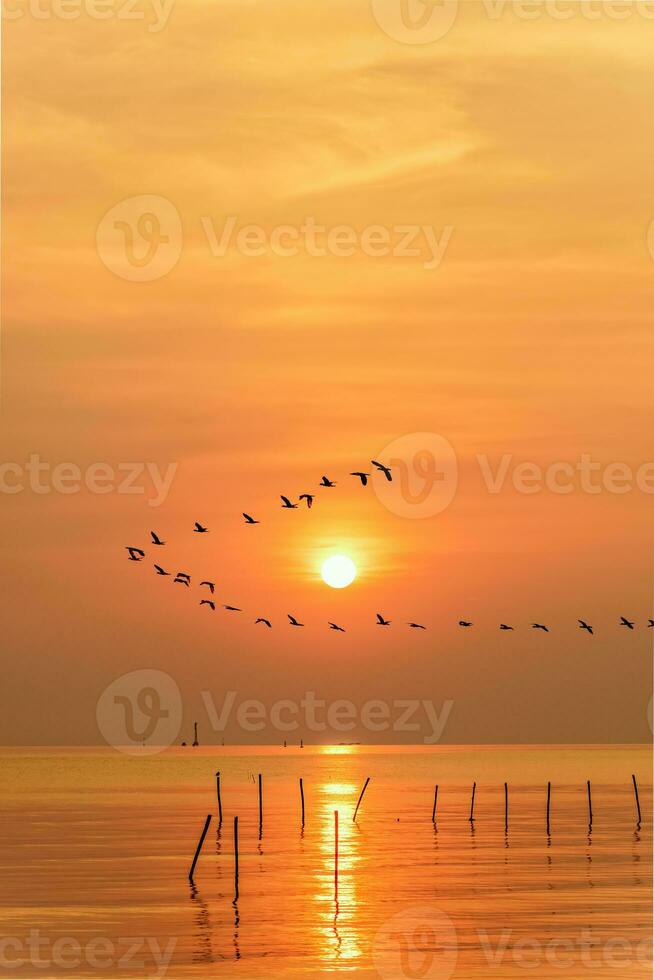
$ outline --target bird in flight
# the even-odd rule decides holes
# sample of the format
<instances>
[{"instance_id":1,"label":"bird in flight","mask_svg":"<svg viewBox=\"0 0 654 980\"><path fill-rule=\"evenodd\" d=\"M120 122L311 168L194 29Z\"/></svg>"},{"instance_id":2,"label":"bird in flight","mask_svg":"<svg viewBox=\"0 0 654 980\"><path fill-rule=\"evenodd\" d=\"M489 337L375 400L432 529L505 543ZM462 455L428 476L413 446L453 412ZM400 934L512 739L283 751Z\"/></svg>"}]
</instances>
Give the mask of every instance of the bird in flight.
<instances>
[{"instance_id":1,"label":"bird in flight","mask_svg":"<svg viewBox=\"0 0 654 980\"><path fill-rule=\"evenodd\" d=\"M243 513L242 517L243 516L247 524L256 524L261 523L257 520L256 520L248 514L244 512Z\"/></svg>"},{"instance_id":2,"label":"bird in flight","mask_svg":"<svg viewBox=\"0 0 654 980\"><path fill-rule=\"evenodd\" d=\"M255 624L262 623L268 628L272 628L272 624L271 623L268 619L261 617L260 617L255 620Z\"/></svg>"},{"instance_id":3,"label":"bird in flight","mask_svg":"<svg viewBox=\"0 0 654 980\"><path fill-rule=\"evenodd\" d=\"M377 625L387 626L391 624L391 621L387 620L385 620L381 614L377 612Z\"/></svg>"},{"instance_id":4,"label":"bird in flight","mask_svg":"<svg viewBox=\"0 0 654 980\"><path fill-rule=\"evenodd\" d=\"M171 574L163 569L160 565L156 564L154 564L154 568L155 568L157 574L160 575L166 576Z\"/></svg>"},{"instance_id":5,"label":"bird in flight","mask_svg":"<svg viewBox=\"0 0 654 980\"><path fill-rule=\"evenodd\" d=\"M210 581L207 580L200 582L200 586L207 585L212 595L214 593L215 589L215 584Z\"/></svg>"},{"instance_id":6,"label":"bird in flight","mask_svg":"<svg viewBox=\"0 0 654 980\"><path fill-rule=\"evenodd\" d=\"M386 466L383 464L375 460L371 460L372 465L374 465L379 471L383 472L387 480L390 482L392 481L392 477L390 467Z\"/></svg>"},{"instance_id":7,"label":"bird in flight","mask_svg":"<svg viewBox=\"0 0 654 980\"><path fill-rule=\"evenodd\" d=\"M211 610L215 612L215 602L211 600L207 599L202 599L199 604L202 605L206 604L206 605L210 606Z\"/></svg>"},{"instance_id":8,"label":"bird in flight","mask_svg":"<svg viewBox=\"0 0 654 980\"><path fill-rule=\"evenodd\" d=\"M549 628L547 626L540 624L536 623L532 623L534 624L531 624L533 629L537 629L545 632L549 632Z\"/></svg>"},{"instance_id":9,"label":"bird in flight","mask_svg":"<svg viewBox=\"0 0 654 980\"><path fill-rule=\"evenodd\" d=\"M129 560L134 561L141 561L145 556L145 552L141 549L134 547L130 546L126 546L126 550L128 550L129 554Z\"/></svg>"},{"instance_id":10,"label":"bird in flight","mask_svg":"<svg viewBox=\"0 0 654 980\"><path fill-rule=\"evenodd\" d=\"M239 607L235 607L231 605L223 605L223 609L230 611L242 611Z\"/></svg>"},{"instance_id":11,"label":"bird in flight","mask_svg":"<svg viewBox=\"0 0 654 980\"><path fill-rule=\"evenodd\" d=\"M194 525L194 532L199 533L208 533L208 528L204 526L203 526L198 522L196 521Z\"/></svg>"},{"instance_id":12,"label":"bird in flight","mask_svg":"<svg viewBox=\"0 0 654 980\"><path fill-rule=\"evenodd\" d=\"M650 619L648 624L648 628L654 628L654 620L652 619Z\"/></svg>"},{"instance_id":13,"label":"bird in flight","mask_svg":"<svg viewBox=\"0 0 654 980\"><path fill-rule=\"evenodd\" d=\"M334 623L330 622L329 623L329 628L332 630L336 631L345 632L344 628L341 627Z\"/></svg>"},{"instance_id":14,"label":"bird in flight","mask_svg":"<svg viewBox=\"0 0 654 980\"><path fill-rule=\"evenodd\" d=\"M630 621L622 615L620 622L620 625L624 626L631 630L633 630L635 625L634 622Z\"/></svg>"},{"instance_id":15,"label":"bird in flight","mask_svg":"<svg viewBox=\"0 0 654 980\"><path fill-rule=\"evenodd\" d=\"M328 479L328 477L323 475L321 481L320 486L328 488L332 488L336 486L335 482Z\"/></svg>"},{"instance_id":16,"label":"bird in flight","mask_svg":"<svg viewBox=\"0 0 654 980\"><path fill-rule=\"evenodd\" d=\"M502 623L499 628L505 631L514 629L513 627Z\"/></svg>"},{"instance_id":17,"label":"bird in flight","mask_svg":"<svg viewBox=\"0 0 654 980\"><path fill-rule=\"evenodd\" d=\"M306 493L300 495L299 500L306 500L308 509L311 509L314 499L314 495Z\"/></svg>"},{"instance_id":18,"label":"bird in flight","mask_svg":"<svg viewBox=\"0 0 654 980\"><path fill-rule=\"evenodd\" d=\"M174 582L175 583L185 584L186 586L190 586L190 576L186 573L182 573L178 572L175 577Z\"/></svg>"},{"instance_id":19,"label":"bird in flight","mask_svg":"<svg viewBox=\"0 0 654 980\"><path fill-rule=\"evenodd\" d=\"M578 620L579 626L579 628L586 631L590 634L592 635L593 633L593 627L588 624L584 621L580 620Z\"/></svg>"},{"instance_id":20,"label":"bird in flight","mask_svg":"<svg viewBox=\"0 0 654 980\"><path fill-rule=\"evenodd\" d=\"M305 624L300 623L296 618L289 614L287 614L291 626L298 627L303 627L304 625Z\"/></svg>"},{"instance_id":21,"label":"bird in flight","mask_svg":"<svg viewBox=\"0 0 654 980\"><path fill-rule=\"evenodd\" d=\"M290 499L283 495L280 495L282 502L282 507L285 509L296 509L298 505L291 502Z\"/></svg>"},{"instance_id":22,"label":"bird in flight","mask_svg":"<svg viewBox=\"0 0 654 980\"><path fill-rule=\"evenodd\" d=\"M152 542L152 544L158 546L162 546L166 544L166 542L161 540L158 536L154 531L150 531Z\"/></svg>"},{"instance_id":23,"label":"bird in flight","mask_svg":"<svg viewBox=\"0 0 654 980\"><path fill-rule=\"evenodd\" d=\"M409 622L407 625L411 628L424 630L427 628L423 625L412 622Z\"/></svg>"},{"instance_id":24,"label":"bird in flight","mask_svg":"<svg viewBox=\"0 0 654 980\"><path fill-rule=\"evenodd\" d=\"M357 477L361 480L362 486L366 487L370 474L365 472L356 471L349 474L356 477Z\"/></svg>"},{"instance_id":25,"label":"bird in flight","mask_svg":"<svg viewBox=\"0 0 654 980\"><path fill-rule=\"evenodd\" d=\"M470 627L474 625L472 622L464 621L459 621L459 626L464 627Z\"/></svg>"}]
</instances>

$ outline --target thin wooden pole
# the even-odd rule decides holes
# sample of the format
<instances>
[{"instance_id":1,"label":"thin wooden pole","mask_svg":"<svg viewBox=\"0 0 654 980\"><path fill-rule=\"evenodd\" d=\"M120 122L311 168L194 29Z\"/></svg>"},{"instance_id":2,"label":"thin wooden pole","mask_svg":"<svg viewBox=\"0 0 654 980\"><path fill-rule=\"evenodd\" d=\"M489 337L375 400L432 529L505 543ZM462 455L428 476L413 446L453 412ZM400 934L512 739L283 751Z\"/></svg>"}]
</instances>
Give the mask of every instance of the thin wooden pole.
<instances>
[{"instance_id":1,"label":"thin wooden pole","mask_svg":"<svg viewBox=\"0 0 654 980\"><path fill-rule=\"evenodd\" d=\"M222 825L223 818L221 796L220 775L220 771L216 771L216 776L217 800L218 805L219 817L219 824Z\"/></svg>"},{"instance_id":2,"label":"thin wooden pole","mask_svg":"<svg viewBox=\"0 0 654 980\"><path fill-rule=\"evenodd\" d=\"M259 830L261 835L263 819L262 796L262 776L260 773L258 776L259 798Z\"/></svg>"},{"instance_id":3,"label":"thin wooden pole","mask_svg":"<svg viewBox=\"0 0 654 980\"><path fill-rule=\"evenodd\" d=\"M550 830L550 811L551 789L551 784L548 780L547 789L547 832L549 836Z\"/></svg>"},{"instance_id":4,"label":"thin wooden pole","mask_svg":"<svg viewBox=\"0 0 654 980\"><path fill-rule=\"evenodd\" d=\"M370 777L367 777L359 798L354 814L353 818L353 822L355 821L361 803L368 784L370 781Z\"/></svg>"},{"instance_id":5,"label":"thin wooden pole","mask_svg":"<svg viewBox=\"0 0 654 980\"><path fill-rule=\"evenodd\" d=\"M474 820L474 808L476 789L476 782L473 782L473 786L472 791L470 812L469 821L471 824Z\"/></svg>"},{"instance_id":6,"label":"thin wooden pole","mask_svg":"<svg viewBox=\"0 0 654 980\"><path fill-rule=\"evenodd\" d=\"M504 784L505 814L505 832L508 831L508 811L509 813L508 804L508 785L506 781Z\"/></svg>"},{"instance_id":7,"label":"thin wooden pole","mask_svg":"<svg viewBox=\"0 0 654 980\"><path fill-rule=\"evenodd\" d=\"M205 824L198 843L196 849L193 861L189 873L189 880L193 883L193 876L200 853L211 822L211 813L206 818Z\"/></svg>"},{"instance_id":8,"label":"thin wooden pole","mask_svg":"<svg viewBox=\"0 0 654 980\"><path fill-rule=\"evenodd\" d=\"M433 807L432 818L432 822L435 823L436 817L436 813L438 794L438 784L435 785L435 790Z\"/></svg>"},{"instance_id":9,"label":"thin wooden pole","mask_svg":"<svg viewBox=\"0 0 654 980\"><path fill-rule=\"evenodd\" d=\"M635 795L637 807L638 815L638 824L642 823L641 822L641 810L639 800L639 796L637 783L635 774L632 774L632 779Z\"/></svg>"},{"instance_id":10,"label":"thin wooden pole","mask_svg":"<svg viewBox=\"0 0 654 980\"><path fill-rule=\"evenodd\" d=\"M239 896L239 856L238 833L238 817L234 816L234 843L235 865L235 902Z\"/></svg>"},{"instance_id":11,"label":"thin wooden pole","mask_svg":"<svg viewBox=\"0 0 654 980\"><path fill-rule=\"evenodd\" d=\"M335 900L338 901L338 872L339 850L339 815L337 810L334 811L335 831Z\"/></svg>"},{"instance_id":12,"label":"thin wooden pole","mask_svg":"<svg viewBox=\"0 0 654 980\"><path fill-rule=\"evenodd\" d=\"M589 820L589 826L592 826L593 818L592 806L591 785L591 781L587 779L587 794L588 798Z\"/></svg>"},{"instance_id":13,"label":"thin wooden pole","mask_svg":"<svg viewBox=\"0 0 654 980\"><path fill-rule=\"evenodd\" d=\"M303 785L303 780L301 777L299 781L301 800L302 825L304 828L305 820L305 805Z\"/></svg>"}]
</instances>

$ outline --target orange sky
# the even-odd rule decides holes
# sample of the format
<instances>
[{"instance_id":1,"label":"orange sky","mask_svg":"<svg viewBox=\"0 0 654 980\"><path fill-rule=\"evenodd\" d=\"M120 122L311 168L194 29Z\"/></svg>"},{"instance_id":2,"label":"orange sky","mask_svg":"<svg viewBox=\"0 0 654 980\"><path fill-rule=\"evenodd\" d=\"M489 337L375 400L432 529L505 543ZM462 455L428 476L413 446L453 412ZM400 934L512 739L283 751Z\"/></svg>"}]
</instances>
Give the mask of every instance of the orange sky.
<instances>
[{"instance_id":1,"label":"orange sky","mask_svg":"<svg viewBox=\"0 0 654 980\"><path fill-rule=\"evenodd\" d=\"M654 459L651 435L653 265L647 239L651 218L651 55L654 20L588 16L522 18L511 5L496 19L481 2L462 3L449 33L427 44L406 43L385 33L367 2L176 2L165 23L141 0L142 20L88 15L66 20L52 16L22 15L5 23L4 198L3 460L22 467L32 453L54 465L144 462L175 468L169 495L155 508L140 494L2 492L5 679L0 738L14 744L96 742L95 705L102 690L117 674L147 666L170 672L184 693L186 730L201 711L200 691L234 689L244 698L298 698L308 689L328 698L454 700L444 741L641 741L647 738L653 630L626 635L615 625L623 612L643 625L652 614L652 495L636 487L626 492L520 493L508 478L500 493L489 493L478 457L547 466L588 456L603 468L620 461L635 470ZM374 488L361 488L348 476L403 436L413 452L416 433L433 433L451 443L458 462L458 489L449 507L422 520L393 513ZM140 213L121 202L146 195L165 200L158 215L175 261L165 274L140 282L113 223ZM243 620L197 608L196 597L126 560L123 545L145 543L152 527L168 541L165 563L217 580L221 600L244 607ZM316 576L317 559L334 543L357 560L362 574L351 589L333 593ZM274 254L270 235L300 236L307 219L354 244L315 255L302 239L294 255ZM400 227L428 227L432 239L416 236L419 255L378 254L362 243L375 225L396 245ZM236 228L261 227L263 255L232 247L213 255L207 227L219 237L230 215ZM325 472L340 482L308 511L281 512L277 494L312 490ZM430 632L374 629L378 608L398 622L428 622ZM280 623L270 634L252 627L250 612ZM578 615L598 625L592 640L575 629ZM304 632L281 625L287 611L308 623ZM552 624L549 638L525 629L534 620ZM456 629L461 616L480 625L474 635ZM196 518L212 528L204 538L189 533ZM262 518L254 529L241 524L242 509ZM326 632L329 618L348 626L345 636ZM523 628L505 637L496 631L500 620ZM428 240L445 246L435 264ZM176 213L182 230L165 224Z\"/></svg>"}]
</instances>

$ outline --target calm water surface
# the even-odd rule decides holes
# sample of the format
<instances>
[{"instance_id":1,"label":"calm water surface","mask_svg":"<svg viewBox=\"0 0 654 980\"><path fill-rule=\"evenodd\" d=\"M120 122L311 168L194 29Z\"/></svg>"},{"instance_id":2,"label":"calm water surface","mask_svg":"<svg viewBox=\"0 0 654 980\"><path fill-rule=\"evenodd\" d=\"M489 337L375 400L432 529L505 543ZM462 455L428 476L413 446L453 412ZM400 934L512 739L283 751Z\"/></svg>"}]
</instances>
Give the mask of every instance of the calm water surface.
<instances>
[{"instance_id":1,"label":"calm water surface","mask_svg":"<svg viewBox=\"0 0 654 980\"><path fill-rule=\"evenodd\" d=\"M149 757L126 756L107 749L2 749L2 974L11 977L188 977L303 978L343 975L390 978L557 977L651 977L652 891L652 747L467 747L177 748ZM240 894L234 903L233 816L240 817ZM208 813L214 815L191 887L187 871ZM334 810L339 812L339 879L336 897L334 875ZM215 770L221 770L223 823L218 827ZM631 773L637 774L643 819L638 827ZM257 773L263 773L263 828L259 833ZM355 824L351 819L359 793L367 776L372 777ZM298 778L304 781L307 819L302 830ZM546 826L546 781L552 782L550 834ZM509 782L509 824L505 833L503 781ZM468 821L472 780L477 782L474 822ZM593 824L589 827L586 779L592 782ZM435 783L439 784L436 827L431 820Z\"/></svg>"}]
</instances>

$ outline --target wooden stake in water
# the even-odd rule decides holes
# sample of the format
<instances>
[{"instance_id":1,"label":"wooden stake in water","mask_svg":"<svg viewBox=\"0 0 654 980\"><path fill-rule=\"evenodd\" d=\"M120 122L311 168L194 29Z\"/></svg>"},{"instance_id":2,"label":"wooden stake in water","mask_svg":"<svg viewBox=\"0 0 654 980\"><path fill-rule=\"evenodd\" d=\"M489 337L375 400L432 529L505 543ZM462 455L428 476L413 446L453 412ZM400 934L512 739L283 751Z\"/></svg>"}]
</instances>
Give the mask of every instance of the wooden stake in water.
<instances>
[{"instance_id":1,"label":"wooden stake in water","mask_svg":"<svg viewBox=\"0 0 654 980\"><path fill-rule=\"evenodd\" d=\"M474 807L476 791L476 782L473 782L473 786L472 791L470 812L469 821L471 824L474 820Z\"/></svg>"},{"instance_id":2,"label":"wooden stake in water","mask_svg":"<svg viewBox=\"0 0 654 980\"><path fill-rule=\"evenodd\" d=\"M592 826L593 819L592 804L591 787L591 783L589 779L587 782L588 810L589 808L589 826Z\"/></svg>"},{"instance_id":3,"label":"wooden stake in water","mask_svg":"<svg viewBox=\"0 0 654 980\"><path fill-rule=\"evenodd\" d=\"M220 775L220 771L216 771L216 780L217 798L219 817L219 823L221 826L223 819L221 798Z\"/></svg>"},{"instance_id":4,"label":"wooden stake in water","mask_svg":"<svg viewBox=\"0 0 654 980\"><path fill-rule=\"evenodd\" d=\"M432 822L435 823L436 817L436 813L438 794L438 784L435 785L435 790L433 807L432 818Z\"/></svg>"},{"instance_id":5,"label":"wooden stake in water","mask_svg":"<svg viewBox=\"0 0 654 980\"><path fill-rule=\"evenodd\" d=\"M193 877L197 862L206 836L208 831L211 820L211 814L209 814L206 819L205 824L198 843L189 873L189 880L193 883Z\"/></svg>"},{"instance_id":6,"label":"wooden stake in water","mask_svg":"<svg viewBox=\"0 0 654 980\"><path fill-rule=\"evenodd\" d=\"M509 831L508 830L508 785L505 781L504 786L505 812L505 832Z\"/></svg>"},{"instance_id":7,"label":"wooden stake in water","mask_svg":"<svg viewBox=\"0 0 654 980\"><path fill-rule=\"evenodd\" d=\"M641 810L639 800L639 796L637 783L635 774L632 774L632 779L635 795L637 807L638 817L638 823L640 826L641 820Z\"/></svg>"},{"instance_id":8,"label":"wooden stake in water","mask_svg":"<svg viewBox=\"0 0 654 980\"><path fill-rule=\"evenodd\" d=\"M550 830L550 810L551 788L551 784L548 780L547 789L547 832L549 836Z\"/></svg>"},{"instance_id":9,"label":"wooden stake in water","mask_svg":"<svg viewBox=\"0 0 654 980\"><path fill-rule=\"evenodd\" d=\"M301 800L302 826L304 828L305 820L305 804L303 786L303 780L301 777L299 781Z\"/></svg>"},{"instance_id":10,"label":"wooden stake in water","mask_svg":"<svg viewBox=\"0 0 654 980\"><path fill-rule=\"evenodd\" d=\"M261 835L263 818L262 801L262 776L260 773L258 776L259 800L259 830Z\"/></svg>"},{"instance_id":11,"label":"wooden stake in water","mask_svg":"<svg viewBox=\"0 0 654 980\"><path fill-rule=\"evenodd\" d=\"M354 814L353 818L353 822L355 821L361 803L368 784L370 781L370 777L367 777L359 798Z\"/></svg>"},{"instance_id":12,"label":"wooden stake in water","mask_svg":"<svg viewBox=\"0 0 654 980\"><path fill-rule=\"evenodd\" d=\"M339 815L337 810L334 811L335 831L335 900L338 901L338 870L339 848Z\"/></svg>"},{"instance_id":13,"label":"wooden stake in water","mask_svg":"<svg viewBox=\"0 0 654 980\"><path fill-rule=\"evenodd\" d=\"M239 896L239 857L238 834L238 817L234 816L234 843L235 865L235 902Z\"/></svg>"}]
</instances>

